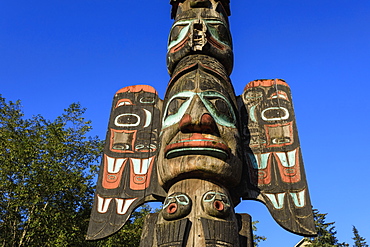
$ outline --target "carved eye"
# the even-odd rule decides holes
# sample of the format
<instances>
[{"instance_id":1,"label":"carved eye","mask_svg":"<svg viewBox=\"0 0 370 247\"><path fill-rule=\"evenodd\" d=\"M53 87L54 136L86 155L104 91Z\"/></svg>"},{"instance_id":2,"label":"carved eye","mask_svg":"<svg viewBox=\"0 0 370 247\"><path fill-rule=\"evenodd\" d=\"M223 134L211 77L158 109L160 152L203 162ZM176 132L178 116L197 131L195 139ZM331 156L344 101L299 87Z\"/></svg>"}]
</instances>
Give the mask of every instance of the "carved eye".
<instances>
[{"instance_id":1,"label":"carved eye","mask_svg":"<svg viewBox=\"0 0 370 247\"><path fill-rule=\"evenodd\" d=\"M172 28L170 38L170 42L178 39L181 32L187 25L177 25Z\"/></svg>"},{"instance_id":2,"label":"carved eye","mask_svg":"<svg viewBox=\"0 0 370 247\"><path fill-rule=\"evenodd\" d=\"M235 122L235 120L232 113L228 103L223 99L218 97L205 97L212 105L214 107L215 111L218 115L226 120L226 121L231 122Z\"/></svg>"},{"instance_id":3,"label":"carved eye","mask_svg":"<svg viewBox=\"0 0 370 247\"><path fill-rule=\"evenodd\" d=\"M173 99L172 99L168 106L167 113L166 112L166 117L173 115L177 113L179 109L188 98L184 97L178 97Z\"/></svg>"},{"instance_id":4,"label":"carved eye","mask_svg":"<svg viewBox=\"0 0 370 247\"><path fill-rule=\"evenodd\" d=\"M167 197L164 203L164 205L162 211L162 215L165 220L173 220L185 217L186 216L190 213L192 205L192 202L188 195L185 194L180 192L176 192Z\"/></svg>"},{"instance_id":5,"label":"carved eye","mask_svg":"<svg viewBox=\"0 0 370 247\"><path fill-rule=\"evenodd\" d=\"M229 216L230 214L231 206L229 198L223 193L214 191L210 191L206 193L203 195L202 206L203 209L208 215L213 216L219 218L225 218Z\"/></svg>"},{"instance_id":6,"label":"carved eye","mask_svg":"<svg viewBox=\"0 0 370 247\"><path fill-rule=\"evenodd\" d=\"M231 46L231 38L228 30L223 24L217 23L211 23L213 24L208 24L208 25L213 36L220 41L225 44L229 46Z\"/></svg>"},{"instance_id":7,"label":"carved eye","mask_svg":"<svg viewBox=\"0 0 370 247\"><path fill-rule=\"evenodd\" d=\"M115 119L115 124L116 126L125 127L129 127L138 126L140 123L140 118L138 115L134 114L120 114L122 115L118 115Z\"/></svg>"}]
</instances>

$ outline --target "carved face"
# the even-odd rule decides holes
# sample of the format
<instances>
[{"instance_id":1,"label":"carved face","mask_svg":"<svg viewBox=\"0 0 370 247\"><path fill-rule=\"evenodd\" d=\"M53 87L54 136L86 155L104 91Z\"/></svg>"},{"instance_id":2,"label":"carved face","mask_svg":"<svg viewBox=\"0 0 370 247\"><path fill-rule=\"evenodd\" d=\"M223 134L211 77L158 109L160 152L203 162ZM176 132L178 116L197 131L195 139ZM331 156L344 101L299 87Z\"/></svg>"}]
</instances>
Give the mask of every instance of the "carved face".
<instances>
[{"instance_id":1,"label":"carved face","mask_svg":"<svg viewBox=\"0 0 370 247\"><path fill-rule=\"evenodd\" d=\"M171 74L180 60L190 54L195 54L199 53L208 55L213 57L220 61L225 67L228 73L231 73L233 65L232 41L228 25L223 17L215 11L212 11L208 9L198 9L196 10L188 11L174 23L171 29L168 42L167 61L167 66L170 73Z\"/></svg>"},{"instance_id":2,"label":"carved face","mask_svg":"<svg viewBox=\"0 0 370 247\"><path fill-rule=\"evenodd\" d=\"M225 218L229 216L231 208L231 204L229 199L227 195L221 192L215 191L207 191L209 192L205 193L202 199L202 206L205 212L211 216L217 217L220 218Z\"/></svg>"},{"instance_id":3,"label":"carved face","mask_svg":"<svg viewBox=\"0 0 370 247\"><path fill-rule=\"evenodd\" d=\"M238 130L236 125L237 121L233 99L230 95L232 88L227 88L228 82L221 79L205 71L198 69L190 72L179 78L167 92L162 121L161 144L160 153L158 159L160 181L165 184L178 176L182 177L186 176L193 177L209 178L220 180L228 185L232 186L239 182L241 166L241 162L238 157L237 145L239 138Z\"/></svg>"},{"instance_id":4,"label":"carved face","mask_svg":"<svg viewBox=\"0 0 370 247\"><path fill-rule=\"evenodd\" d=\"M107 189L116 189L120 185L123 172L126 166L130 166L130 189L135 190L141 190L146 188L148 184L150 175L155 158L158 151L158 132L160 129L160 122L155 120L160 118L160 111L158 107L159 99L154 88L147 86L131 86L122 89L117 92L113 104L109 124L109 130L107 136L107 140L104 151L104 174L102 182L103 187Z\"/></svg>"},{"instance_id":5,"label":"carved face","mask_svg":"<svg viewBox=\"0 0 370 247\"><path fill-rule=\"evenodd\" d=\"M165 200L163 204L162 215L164 219L169 220L173 220L185 217L186 216L190 213L192 206L192 202L188 195L184 193L177 192L168 196Z\"/></svg>"}]
</instances>

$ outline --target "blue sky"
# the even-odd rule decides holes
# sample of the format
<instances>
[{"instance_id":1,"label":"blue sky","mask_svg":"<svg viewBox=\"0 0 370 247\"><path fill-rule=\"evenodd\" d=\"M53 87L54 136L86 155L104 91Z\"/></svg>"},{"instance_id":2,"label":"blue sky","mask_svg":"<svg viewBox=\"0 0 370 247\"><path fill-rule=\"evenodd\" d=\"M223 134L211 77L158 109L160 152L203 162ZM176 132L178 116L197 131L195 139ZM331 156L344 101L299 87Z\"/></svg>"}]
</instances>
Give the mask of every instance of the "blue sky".
<instances>
[{"instance_id":1,"label":"blue sky","mask_svg":"<svg viewBox=\"0 0 370 247\"><path fill-rule=\"evenodd\" d=\"M235 66L231 76L237 96L241 94L245 85L252 80L266 78L282 78L291 85L302 149L313 206L323 213L328 213L327 222L335 221L339 240L352 244L352 225L356 226L361 234L370 244L369 181L370 169L368 160L370 132L370 105L369 101L370 83L366 81L370 76L370 1L366 0L260 0L254 1L232 0L230 21L234 44ZM167 73L165 61L167 37L172 24L169 1L85 0L14 0L0 2L0 92L6 99L14 101L20 99L27 117L39 114L52 120L73 102L80 102L87 110L86 117L94 122L92 134L104 139L113 95L121 87L138 84L148 84L154 86L163 98L169 77ZM251 214L255 220L259 220L258 233L269 238L259 246L293 247L301 238L282 229L274 222L263 204L256 202L242 202L236 211Z\"/></svg>"}]
</instances>

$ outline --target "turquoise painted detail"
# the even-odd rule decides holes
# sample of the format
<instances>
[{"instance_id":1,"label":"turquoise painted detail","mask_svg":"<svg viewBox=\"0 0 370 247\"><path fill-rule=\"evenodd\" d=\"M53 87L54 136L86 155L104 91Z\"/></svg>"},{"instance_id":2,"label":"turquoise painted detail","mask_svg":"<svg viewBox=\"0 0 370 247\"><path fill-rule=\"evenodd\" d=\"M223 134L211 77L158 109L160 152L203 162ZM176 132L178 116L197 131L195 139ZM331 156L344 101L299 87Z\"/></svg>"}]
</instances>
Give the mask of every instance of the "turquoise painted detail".
<instances>
[{"instance_id":1,"label":"turquoise painted detail","mask_svg":"<svg viewBox=\"0 0 370 247\"><path fill-rule=\"evenodd\" d=\"M281 162L281 164L285 167L294 167L296 164L296 157L297 149L294 150L289 152L283 152L285 153L279 152L276 153L276 154L279 158Z\"/></svg>"},{"instance_id":2,"label":"turquoise painted detail","mask_svg":"<svg viewBox=\"0 0 370 247\"><path fill-rule=\"evenodd\" d=\"M163 208L166 208L171 203L171 199L175 198L175 199L179 204L183 205L187 205L191 202L190 201L187 195L183 194L180 195L170 196L165 200L165 205L164 203Z\"/></svg>"},{"instance_id":3,"label":"turquoise painted detail","mask_svg":"<svg viewBox=\"0 0 370 247\"><path fill-rule=\"evenodd\" d=\"M204 105L210 114L218 124L222 125L227 127L236 128L236 115L231 104L228 99L221 94L215 91L208 91L197 93L190 91L183 91L173 96L168 102L165 108L165 114L167 114L168 108L172 101L178 99L184 100L183 104L179 108L175 114L168 116L165 115L162 121L162 129L166 128L179 122L185 113L193 99L195 95L198 95ZM221 114L216 110L214 105L212 104L211 99L222 99L227 105L230 113L233 119L230 119L226 116Z\"/></svg>"},{"instance_id":4,"label":"turquoise painted detail","mask_svg":"<svg viewBox=\"0 0 370 247\"><path fill-rule=\"evenodd\" d=\"M275 208L278 209L282 209L284 205L284 203L285 193L280 193L276 194L265 194L269 199L272 203Z\"/></svg>"},{"instance_id":5,"label":"turquoise painted detail","mask_svg":"<svg viewBox=\"0 0 370 247\"><path fill-rule=\"evenodd\" d=\"M221 198L223 202L224 202L226 206L230 206L230 203L226 195L223 193L212 191L210 191L206 193L203 197L203 201L206 202L213 202L216 198L217 200L216 196L219 196L220 200Z\"/></svg>"},{"instance_id":6,"label":"turquoise painted detail","mask_svg":"<svg viewBox=\"0 0 370 247\"><path fill-rule=\"evenodd\" d=\"M290 193L290 195L291 195L295 205L298 207L304 207L305 205L305 191L307 190L303 190L303 191L296 193Z\"/></svg>"},{"instance_id":7,"label":"turquoise painted detail","mask_svg":"<svg viewBox=\"0 0 370 247\"><path fill-rule=\"evenodd\" d=\"M192 25L195 21L198 21L198 19L193 19L189 20L182 20L175 23L174 24L171 29L170 34L171 35L173 29L179 27L179 26L183 26L176 39L175 39L171 41L171 36L170 36L168 46L168 51L182 41L187 35ZM211 20L203 19L202 18L201 23L205 25L214 38L221 43L227 46L231 46L232 44L226 41L222 40L220 40L219 34L217 30L214 26L215 25L223 25L225 28L225 30L228 30L228 28L222 21L216 20Z\"/></svg>"},{"instance_id":8,"label":"turquoise painted detail","mask_svg":"<svg viewBox=\"0 0 370 247\"><path fill-rule=\"evenodd\" d=\"M267 168L267 164L269 157L272 154L270 153L256 154L248 153L248 155L252 163L253 168L256 169L263 169Z\"/></svg>"}]
</instances>

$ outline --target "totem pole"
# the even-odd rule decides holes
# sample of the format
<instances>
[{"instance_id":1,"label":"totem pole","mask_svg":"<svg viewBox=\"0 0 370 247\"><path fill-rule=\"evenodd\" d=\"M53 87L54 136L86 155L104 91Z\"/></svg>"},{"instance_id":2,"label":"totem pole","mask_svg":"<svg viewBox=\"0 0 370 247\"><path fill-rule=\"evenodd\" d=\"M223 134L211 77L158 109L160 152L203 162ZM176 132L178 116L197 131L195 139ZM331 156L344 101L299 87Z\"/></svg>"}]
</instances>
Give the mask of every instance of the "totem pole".
<instances>
[{"instance_id":1,"label":"totem pole","mask_svg":"<svg viewBox=\"0 0 370 247\"><path fill-rule=\"evenodd\" d=\"M171 78L163 101L159 98L155 89L145 85L130 86L121 89L114 96L104 151L87 238L93 240L106 237L118 231L129 218L134 209L148 201L163 201L163 207L160 213L149 215L143 227L141 247L189 246L252 246L251 217L246 214L236 214L234 208L241 200L258 200L266 205L274 219L286 230L304 236L315 236L315 230L309 194L305 175L289 85L282 80L256 80L249 83L241 96L236 97L229 76L233 67L232 43L228 20L230 13L229 0L171 0L172 9L171 16L175 21L171 29L168 43L167 66Z\"/></svg>"}]
</instances>

